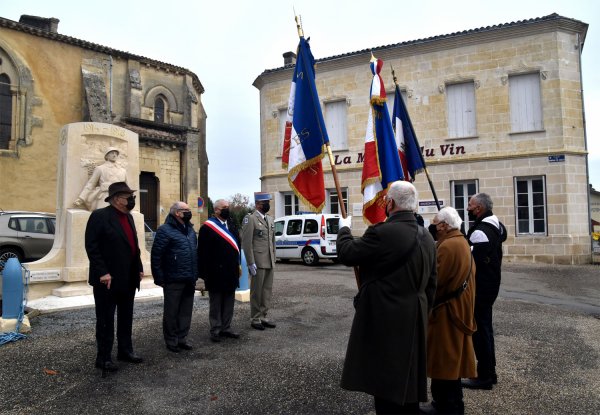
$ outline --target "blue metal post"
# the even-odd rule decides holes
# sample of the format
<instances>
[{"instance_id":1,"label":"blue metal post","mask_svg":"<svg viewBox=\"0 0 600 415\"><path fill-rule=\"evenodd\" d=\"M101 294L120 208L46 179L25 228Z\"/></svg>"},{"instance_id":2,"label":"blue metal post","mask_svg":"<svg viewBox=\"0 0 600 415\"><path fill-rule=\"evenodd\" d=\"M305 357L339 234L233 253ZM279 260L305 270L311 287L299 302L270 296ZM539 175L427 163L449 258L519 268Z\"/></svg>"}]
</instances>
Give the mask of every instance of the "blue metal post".
<instances>
[{"instance_id":1,"label":"blue metal post","mask_svg":"<svg viewBox=\"0 0 600 415\"><path fill-rule=\"evenodd\" d=\"M2 276L3 280L2 289L2 317L5 319L15 319L19 317L22 308L23 300L23 293L24 287L22 269L21 265L17 258L10 258L6 261Z\"/></svg>"},{"instance_id":2,"label":"blue metal post","mask_svg":"<svg viewBox=\"0 0 600 415\"><path fill-rule=\"evenodd\" d=\"M239 284L239 288L235 291L242 291L247 290L249 289L248 270L246 259L243 250L241 250L241 262L242 274L240 278Z\"/></svg>"}]
</instances>

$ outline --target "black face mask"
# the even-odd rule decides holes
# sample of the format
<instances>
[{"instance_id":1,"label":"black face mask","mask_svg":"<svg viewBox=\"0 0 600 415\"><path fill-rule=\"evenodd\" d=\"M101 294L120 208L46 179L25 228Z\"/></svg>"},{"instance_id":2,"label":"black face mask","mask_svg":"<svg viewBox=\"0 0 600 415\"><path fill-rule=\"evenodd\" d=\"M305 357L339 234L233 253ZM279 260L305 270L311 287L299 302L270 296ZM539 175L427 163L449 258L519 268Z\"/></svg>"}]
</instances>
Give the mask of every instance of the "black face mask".
<instances>
[{"instance_id":1,"label":"black face mask","mask_svg":"<svg viewBox=\"0 0 600 415\"><path fill-rule=\"evenodd\" d=\"M270 203L268 202L264 202L266 203L262 203L262 211L263 213L267 213L270 209Z\"/></svg>"},{"instance_id":2,"label":"black face mask","mask_svg":"<svg viewBox=\"0 0 600 415\"><path fill-rule=\"evenodd\" d=\"M229 219L230 217L230 212L229 208L223 208L225 209L221 209L220 213L220 217L225 220Z\"/></svg>"},{"instance_id":3,"label":"black face mask","mask_svg":"<svg viewBox=\"0 0 600 415\"><path fill-rule=\"evenodd\" d=\"M478 218L477 217L473 212L474 211L468 211L468 217L470 221L474 221Z\"/></svg>"},{"instance_id":4,"label":"black face mask","mask_svg":"<svg viewBox=\"0 0 600 415\"><path fill-rule=\"evenodd\" d=\"M132 195L127 198L127 203L126 208L131 211L135 206L136 204L136 200L134 196Z\"/></svg>"},{"instance_id":5,"label":"black face mask","mask_svg":"<svg viewBox=\"0 0 600 415\"><path fill-rule=\"evenodd\" d=\"M437 241L437 228L435 224L431 224L428 226L428 230L432 236L435 241Z\"/></svg>"},{"instance_id":6,"label":"black face mask","mask_svg":"<svg viewBox=\"0 0 600 415\"><path fill-rule=\"evenodd\" d=\"M192 217L192 213L188 211L184 211L183 214L182 221L186 223L190 222L190 221Z\"/></svg>"}]
</instances>

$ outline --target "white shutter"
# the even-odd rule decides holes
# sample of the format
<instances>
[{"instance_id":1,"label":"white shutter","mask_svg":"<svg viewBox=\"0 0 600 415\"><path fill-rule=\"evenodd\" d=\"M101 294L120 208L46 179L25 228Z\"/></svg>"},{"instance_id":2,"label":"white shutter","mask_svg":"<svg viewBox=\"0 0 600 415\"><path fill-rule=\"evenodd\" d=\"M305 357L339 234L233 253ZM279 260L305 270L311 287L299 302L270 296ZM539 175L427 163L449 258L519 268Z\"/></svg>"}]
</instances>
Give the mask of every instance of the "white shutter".
<instances>
[{"instance_id":1,"label":"white shutter","mask_svg":"<svg viewBox=\"0 0 600 415\"><path fill-rule=\"evenodd\" d=\"M346 111L347 107L345 99L340 101L330 102L325 104L325 122L330 143L332 150L343 150L348 149L347 132L347 122Z\"/></svg>"},{"instance_id":2,"label":"white shutter","mask_svg":"<svg viewBox=\"0 0 600 415\"><path fill-rule=\"evenodd\" d=\"M446 85L448 121L448 135L450 138L471 137L476 136L477 133L476 126L475 101L474 82Z\"/></svg>"},{"instance_id":3,"label":"white shutter","mask_svg":"<svg viewBox=\"0 0 600 415\"><path fill-rule=\"evenodd\" d=\"M539 131L543 129L542 120L542 111L539 72L531 74L519 75L510 76L509 81L510 105L511 125L512 132Z\"/></svg>"}]
</instances>

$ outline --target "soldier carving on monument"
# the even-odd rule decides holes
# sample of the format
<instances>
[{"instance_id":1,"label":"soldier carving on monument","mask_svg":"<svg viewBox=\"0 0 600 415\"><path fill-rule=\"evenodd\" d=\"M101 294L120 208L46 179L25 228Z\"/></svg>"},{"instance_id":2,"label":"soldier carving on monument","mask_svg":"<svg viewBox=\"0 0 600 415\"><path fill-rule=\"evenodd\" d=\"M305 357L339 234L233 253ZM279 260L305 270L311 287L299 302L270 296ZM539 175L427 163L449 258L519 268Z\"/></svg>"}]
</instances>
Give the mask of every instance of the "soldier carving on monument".
<instances>
[{"instance_id":1,"label":"soldier carving on monument","mask_svg":"<svg viewBox=\"0 0 600 415\"><path fill-rule=\"evenodd\" d=\"M85 207L91 211L107 206L107 203L103 201L108 195L108 189L111 184L117 182L127 182L126 169L117 162L119 155L119 150L113 147L108 147L104 157L106 161L103 164L96 166L91 176L84 187L79 196L73 204L77 207Z\"/></svg>"}]
</instances>

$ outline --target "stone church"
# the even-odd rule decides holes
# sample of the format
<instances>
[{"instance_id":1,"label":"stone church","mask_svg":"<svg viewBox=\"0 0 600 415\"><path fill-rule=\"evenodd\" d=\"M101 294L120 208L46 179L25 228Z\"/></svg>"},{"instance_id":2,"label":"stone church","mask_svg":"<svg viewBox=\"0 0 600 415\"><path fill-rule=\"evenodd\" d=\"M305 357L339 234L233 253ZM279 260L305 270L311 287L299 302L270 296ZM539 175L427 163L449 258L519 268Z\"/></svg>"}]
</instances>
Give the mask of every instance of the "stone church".
<instances>
[{"instance_id":1,"label":"stone church","mask_svg":"<svg viewBox=\"0 0 600 415\"><path fill-rule=\"evenodd\" d=\"M178 200L186 201L195 210L199 197L207 198L206 113L201 100L204 89L197 75L185 68L78 39L58 33L58 19L23 15L18 22L0 17L0 209L55 212L57 196L57 158L60 130L65 124L88 121L114 124L137 133L139 137L139 165L140 169L138 203L148 226L154 230L163 222L172 203Z\"/></svg>"}]
</instances>

